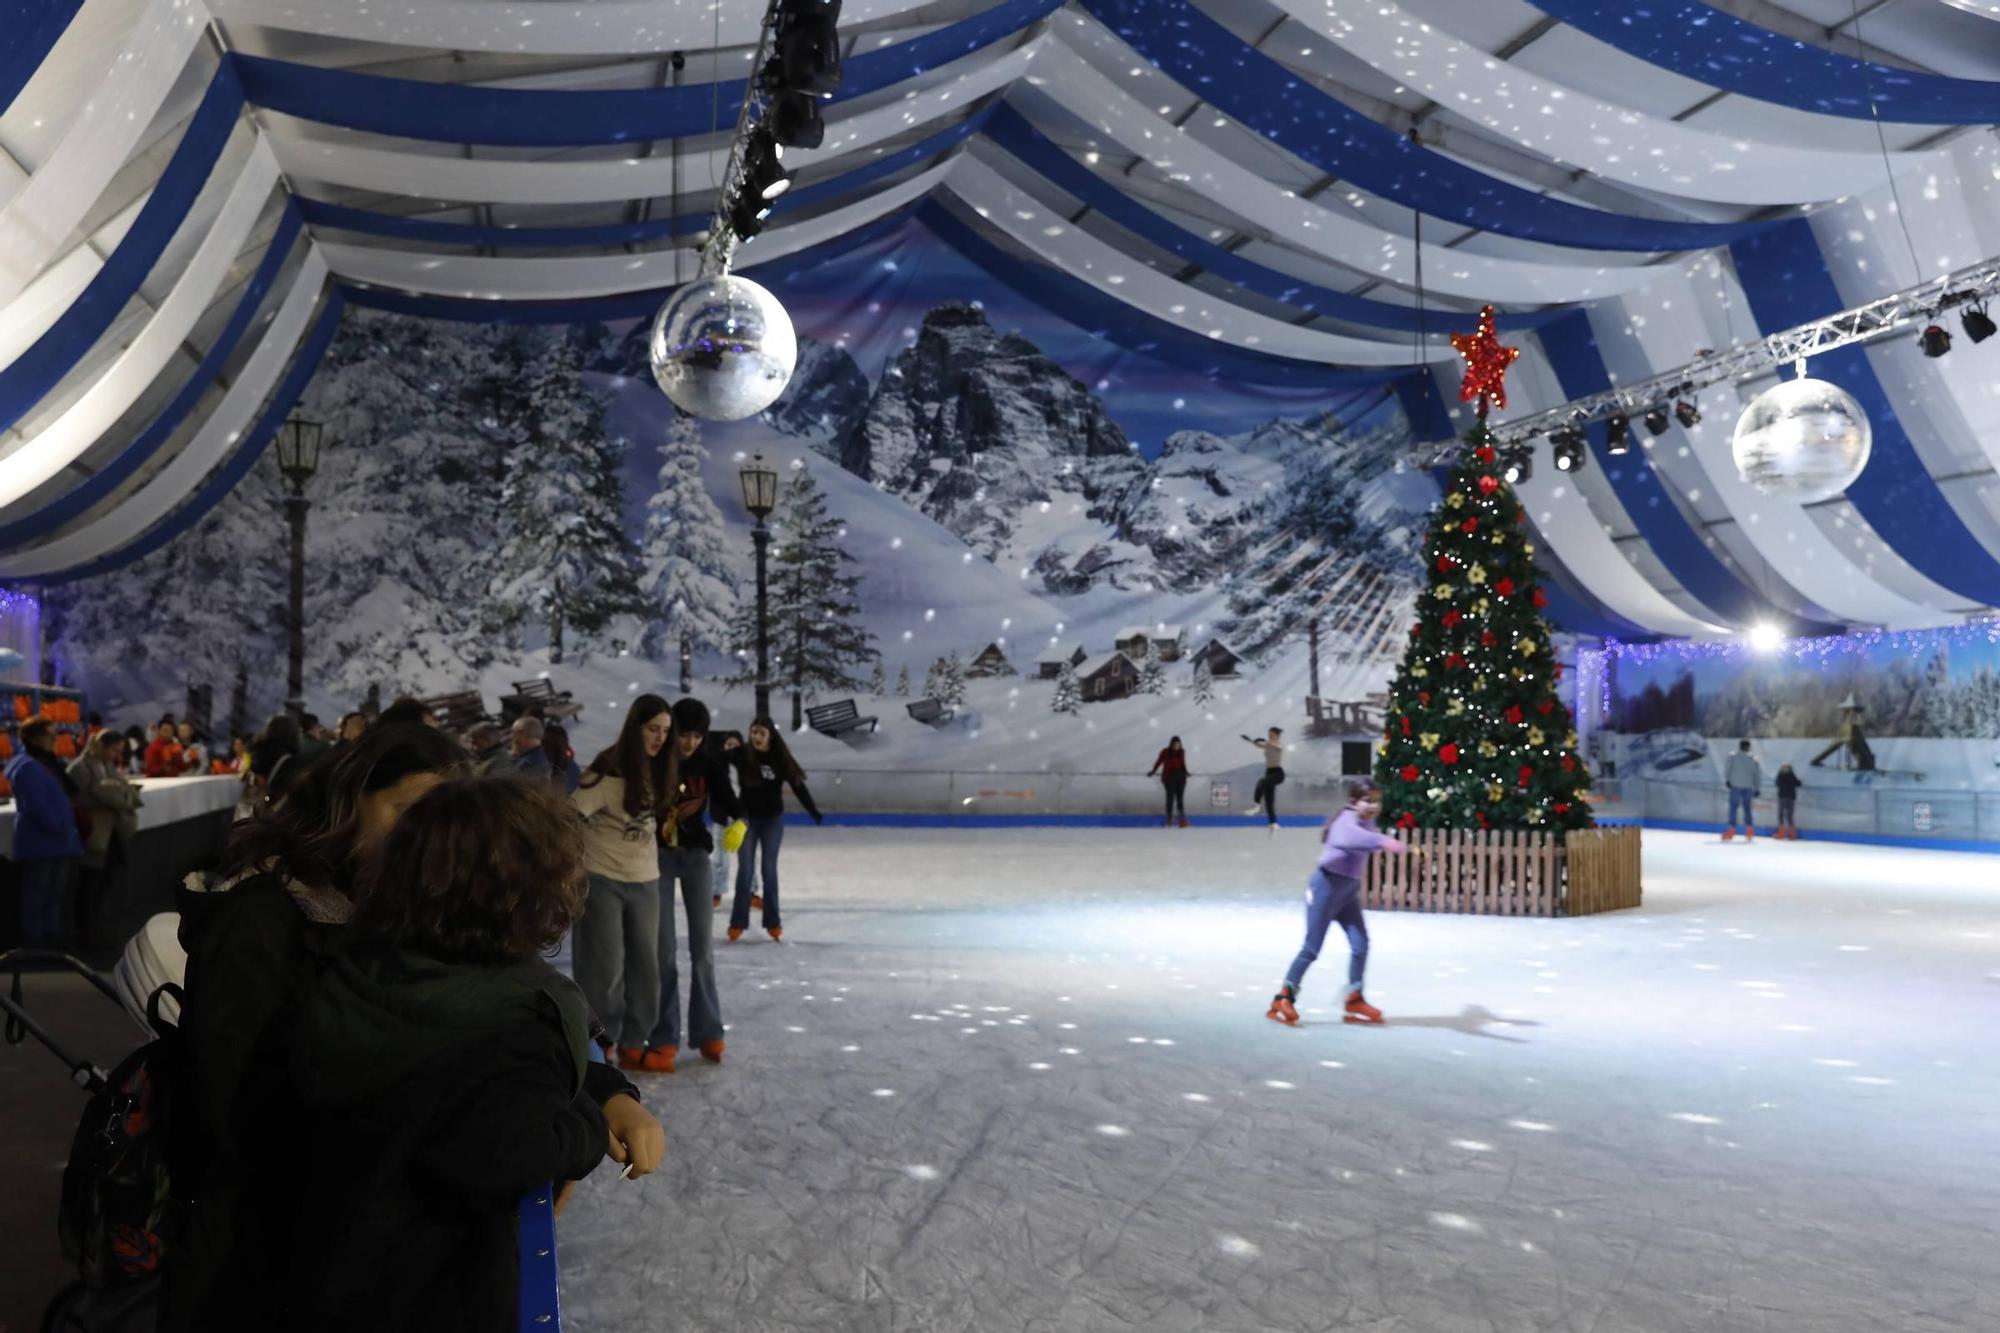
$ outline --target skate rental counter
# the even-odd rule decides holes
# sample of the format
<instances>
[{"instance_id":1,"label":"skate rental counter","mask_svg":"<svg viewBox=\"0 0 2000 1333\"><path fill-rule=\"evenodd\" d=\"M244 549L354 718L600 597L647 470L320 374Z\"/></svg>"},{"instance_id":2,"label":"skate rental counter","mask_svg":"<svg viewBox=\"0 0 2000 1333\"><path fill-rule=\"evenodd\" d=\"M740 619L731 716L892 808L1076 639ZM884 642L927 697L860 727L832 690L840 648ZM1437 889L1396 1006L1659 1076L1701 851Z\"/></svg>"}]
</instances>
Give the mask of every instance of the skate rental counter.
<instances>
[{"instance_id":1,"label":"skate rental counter","mask_svg":"<svg viewBox=\"0 0 2000 1333\"><path fill-rule=\"evenodd\" d=\"M138 834L126 848L98 920L99 943L121 942L139 928L150 914L172 908L173 891L188 872L214 864L224 847L243 786L235 776L192 776L176 778L136 778L143 802L137 813ZM0 949L18 939L17 869L11 858L16 812L12 800L0 804L0 880Z\"/></svg>"}]
</instances>

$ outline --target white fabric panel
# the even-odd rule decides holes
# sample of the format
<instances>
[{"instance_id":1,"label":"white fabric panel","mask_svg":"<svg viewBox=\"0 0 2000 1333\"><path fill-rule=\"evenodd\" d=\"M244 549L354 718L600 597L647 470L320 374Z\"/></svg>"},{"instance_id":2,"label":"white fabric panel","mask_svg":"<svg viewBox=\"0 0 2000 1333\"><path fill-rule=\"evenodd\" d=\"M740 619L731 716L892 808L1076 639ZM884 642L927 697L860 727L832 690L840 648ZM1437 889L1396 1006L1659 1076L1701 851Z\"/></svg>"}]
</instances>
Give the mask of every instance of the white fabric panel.
<instances>
[{"instance_id":1,"label":"white fabric panel","mask_svg":"<svg viewBox=\"0 0 2000 1333\"><path fill-rule=\"evenodd\" d=\"M207 14L197 0L152 0L109 70L50 155L0 211L0 308L9 304L60 250L129 156L172 89L204 31Z\"/></svg>"},{"instance_id":2,"label":"white fabric panel","mask_svg":"<svg viewBox=\"0 0 2000 1333\"><path fill-rule=\"evenodd\" d=\"M150 196L150 191L136 199L84 243L74 247L48 268L12 301L0 306L0 369L9 365L48 330L96 275L102 264L99 253L109 253L121 240Z\"/></svg>"},{"instance_id":3,"label":"white fabric panel","mask_svg":"<svg viewBox=\"0 0 2000 1333\"><path fill-rule=\"evenodd\" d=\"M107 73L147 0L85 0L41 63L0 117L0 145L22 170L11 170L12 164L0 165L0 205L4 205L28 174L48 157L82 104Z\"/></svg>"},{"instance_id":4,"label":"white fabric panel","mask_svg":"<svg viewBox=\"0 0 2000 1333\"><path fill-rule=\"evenodd\" d=\"M404 291L452 297L500 300L545 300L609 295L674 285L696 272L695 249L683 247L637 254L518 258L438 255L387 248L326 244L319 247L333 271L347 280ZM734 268L741 269L824 244L916 201L946 178L956 159L951 159L869 198L804 222L768 231L740 249Z\"/></svg>"},{"instance_id":5,"label":"white fabric panel","mask_svg":"<svg viewBox=\"0 0 2000 1333\"><path fill-rule=\"evenodd\" d=\"M1133 98L1065 44L1093 22L1067 10L1057 16L1056 32L1064 39L1043 50L1028 81L1125 150L1139 155L1180 183L1292 245L1350 269L1407 285L1414 283L1408 237L1392 236L1342 213L1302 199L1200 142ZM1596 299L1640 287L1654 276L1651 268L1557 264L1474 254L1427 244L1422 249L1426 289L1465 299L1510 304L1553 304Z\"/></svg>"},{"instance_id":6,"label":"white fabric panel","mask_svg":"<svg viewBox=\"0 0 2000 1333\"><path fill-rule=\"evenodd\" d=\"M1534 524L1571 577L1608 610L1654 633L1699 638L1723 637L1729 632L1684 610L1653 586L1620 550L1571 478L1554 470L1545 441L1537 441L1534 474L1515 489ZM1535 385L1556 383L1537 339L1523 335L1520 340L1521 356L1508 380L1510 415L1527 416L1557 405L1552 395L1545 402ZM1440 379L1440 389L1454 399L1458 376L1448 373Z\"/></svg>"},{"instance_id":7,"label":"white fabric panel","mask_svg":"<svg viewBox=\"0 0 2000 1333\"><path fill-rule=\"evenodd\" d=\"M386 148L322 136L308 122L267 112L263 118L287 177L415 198L484 203L538 205L608 202L667 197L673 192L674 165L669 153L643 158L527 162L449 157L413 148ZM825 143L817 150L787 149L785 161L791 171L879 145L904 132L940 120L1023 76L1046 37L996 56L987 54L945 66L943 80L901 99L828 123ZM728 144L713 150L684 154L679 167L683 193L708 189L721 180L727 164Z\"/></svg>"},{"instance_id":8,"label":"white fabric panel","mask_svg":"<svg viewBox=\"0 0 2000 1333\"><path fill-rule=\"evenodd\" d=\"M376 6L345 0L220 0L211 7L221 20L357 40L436 49L556 55L637 54L682 50L691 52L757 43L764 7L746 0L583 0L579 3L490 3L483 0L412 0ZM846 0L841 13L842 27L892 18L923 8L933 0Z\"/></svg>"},{"instance_id":9,"label":"white fabric panel","mask_svg":"<svg viewBox=\"0 0 2000 1333\"><path fill-rule=\"evenodd\" d=\"M1944 0L1944 2L1958 9L1986 18L2000 21L2000 0Z\"/></svg>"},{"instance_id":10,"label":"white fabric panel","mask_svg":"<svg viewBox=\"0 0 2000 1333\"><path fill-rule=\"evenodd\" d=\"M1402 334L1391 334L1395 341L1376 341L1320 331L1288 323L1238 306L1163 274L1081 229L1013 184L971 153L959 162L946 187L986 220L1036 256L1115 299L1171 324L1233 346L1330 365L1409 365L1413 346ZM1431 360L1452 361L1456 355L1448 342L1433 338L1427 348Z\"/></svg>"},{"instance_id":11,"label":"white fabric panel","mask_svg":"<svg viewBox=\"0 0 2000 1333\"><path fill-rule=\"evenodd\" d=\"M1671 195L1742 205L1793 205L1829 199L1880 183L1883 171L1880 155L1802 148L1729 136L1630 109L1518 69L1384 0L1272 0L1279 10L1384 74L1525 149L1604 178ZM1937 154L1897 154L1894 160L1899 175L1915 169Z\"/></svg>"},{"instance_id":12,"label":"white fabric panel","mask_svg":"<svg viewBox=\"0 0 2000 1333\"><path fill-rule=\"evenodd\" d=\"M247 362L219 405L169 463L142 486L99 517L44 544L15 555L0 557L0 578L23 578L57 571L97 558L132 540L169 513L198 486L248 428L285 369L306 328L327 277L327 266L315 247L307 253L285 297Z\"/></svg>"},{"instance_id":13,"label":"white fabric panel","mask_svg":"<svg viewBox=\"0 0 2000 1333\"><path fill-rule=\"evenodd\" d=\"M1675 424L1656 439L1635 418L1632 436L1667 480L1688 493L1703 489L1721 501L1759 558L1810 602L1851 623L1906 628L1943 622L1938 608L1909 601L1876 582L1865 565L1849 559L1798 504L1765 496L1739 477L1730 447L1741 406L1771 381L1759 381L1740 399L1728 384L1712 387L1702 396L1703 418L1692 430ZM1704 321L1695 281L1678 272L1643 292L1592 310L1592 326L1609 370L1621 382L1641 379L1686 357L1691 347L1717 345L1717 330ZM1720 267L1712 258L1699 261L1705 272L1700 282L1712 288ZM1677 456L1685 442L1690 457Z\"/></svg>"},{"instance_id":14,"label":"white fabric panel","mask_svg":"<svg viewBox=\"0 0 2000 1333\"><path fill-rule=\"evenodd\" d=\"M85 392L62 415L0 460L0 506L14 502L67 467L118 421L173 358L208 306L235 262L279 177L275 160L259 138L217 216L207 226L201 245L153 316L113 363L101 369Z\"/></svg>"}]
</instances>

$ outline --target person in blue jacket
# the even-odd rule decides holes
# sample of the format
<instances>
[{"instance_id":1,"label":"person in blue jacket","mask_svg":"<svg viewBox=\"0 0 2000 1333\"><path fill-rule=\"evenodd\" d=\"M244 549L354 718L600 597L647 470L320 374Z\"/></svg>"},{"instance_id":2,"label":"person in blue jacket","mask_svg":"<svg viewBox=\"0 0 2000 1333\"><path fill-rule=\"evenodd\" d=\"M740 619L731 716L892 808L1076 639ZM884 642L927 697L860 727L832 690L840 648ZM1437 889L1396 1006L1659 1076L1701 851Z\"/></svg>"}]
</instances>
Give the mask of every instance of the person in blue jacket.
<instances>
[{"instance_id":1,"label":"person in blue jacket","mask_svg":"<svg viewBox=\"0 0 2000 1333\"><path fill-rule=\"evenodd\" d=\"M53 768L53 727L39 717L22 725L19 735L23 748L7 763L4 775L12 791L16 810L12 855L20 870L21 923L25 946L56 949L62 943L63 892L83 849L70 799Z\"/></svg>"}]
</instances>

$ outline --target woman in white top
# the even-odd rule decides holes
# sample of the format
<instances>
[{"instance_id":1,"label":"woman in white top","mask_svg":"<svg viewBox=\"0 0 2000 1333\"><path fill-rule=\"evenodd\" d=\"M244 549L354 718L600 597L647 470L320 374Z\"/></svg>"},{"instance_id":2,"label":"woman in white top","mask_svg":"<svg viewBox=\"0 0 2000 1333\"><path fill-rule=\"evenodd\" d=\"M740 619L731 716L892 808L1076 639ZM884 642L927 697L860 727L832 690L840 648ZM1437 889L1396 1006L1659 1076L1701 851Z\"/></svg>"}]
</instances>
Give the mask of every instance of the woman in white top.
<instances>
[{"instance_id":1,"label":"woman in white top","mask_svg":"<svg viewBox=\"0 0 2000 1333\"><path fill-rule=\"evenodd\" d=\"M572 935L574 978L616 1045L615 1057L621 1069L672 1073L674 1051L648 1051L645 1042L658 1017L660 978L657 944L660 907L657 849L657 809L676 781L670 708L665 699L649 694L638 697L629 710L616 744L592 761L571 798L585 822L589 895Z\"/></svg>"}]
</instances>

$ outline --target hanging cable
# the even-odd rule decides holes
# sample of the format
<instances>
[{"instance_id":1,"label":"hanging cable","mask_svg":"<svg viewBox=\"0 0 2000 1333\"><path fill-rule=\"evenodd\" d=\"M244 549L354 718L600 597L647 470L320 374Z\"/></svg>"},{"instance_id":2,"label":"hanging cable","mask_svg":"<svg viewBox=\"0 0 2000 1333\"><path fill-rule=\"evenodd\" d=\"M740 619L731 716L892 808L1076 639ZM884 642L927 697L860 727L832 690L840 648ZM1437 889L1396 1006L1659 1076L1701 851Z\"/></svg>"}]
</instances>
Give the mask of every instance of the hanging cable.
<instances>
[{"instance_id":1,"label":"hanging cable","mask_svg":"<svg viewBox=\"0 0 2000 1333\"><path fill-rule=\"evenodd\" d=\"M1862 61L1864 86L1883 164L1897 219L1913 265L1912 283L1921 283L1925 277L1903 209L1899 191L1886 142L1886 137L1875 99L1872 75L1868 72L1874 63L1867 60L1861 32L1861 12L1859 0L1851 0L1852 19L1858 59Z\"/></svg>"}]
</instances>

